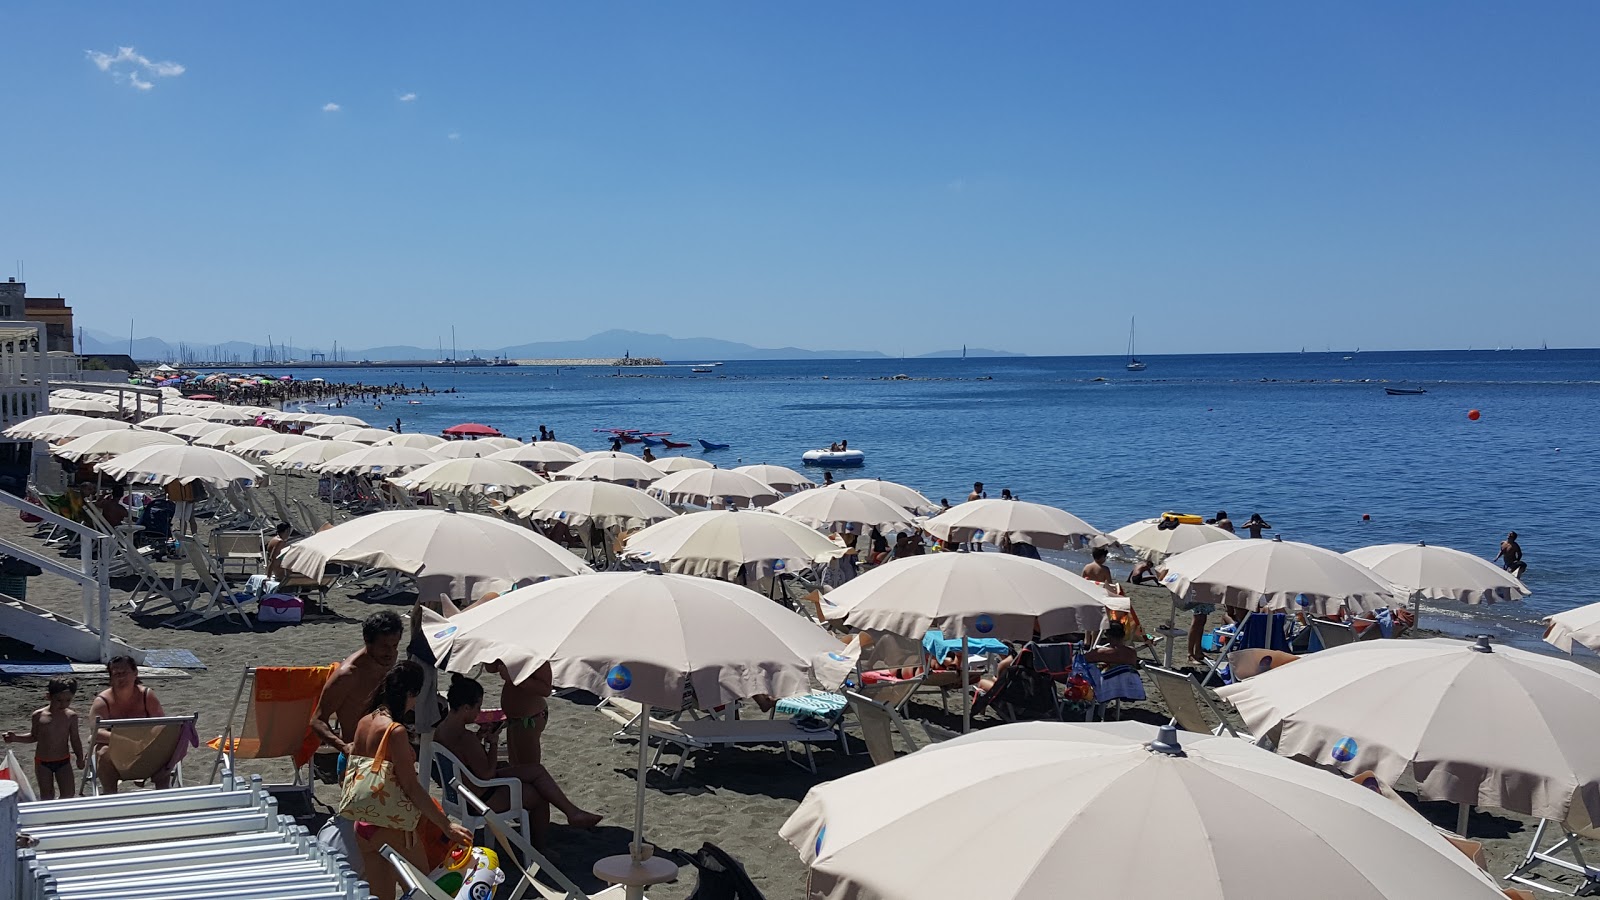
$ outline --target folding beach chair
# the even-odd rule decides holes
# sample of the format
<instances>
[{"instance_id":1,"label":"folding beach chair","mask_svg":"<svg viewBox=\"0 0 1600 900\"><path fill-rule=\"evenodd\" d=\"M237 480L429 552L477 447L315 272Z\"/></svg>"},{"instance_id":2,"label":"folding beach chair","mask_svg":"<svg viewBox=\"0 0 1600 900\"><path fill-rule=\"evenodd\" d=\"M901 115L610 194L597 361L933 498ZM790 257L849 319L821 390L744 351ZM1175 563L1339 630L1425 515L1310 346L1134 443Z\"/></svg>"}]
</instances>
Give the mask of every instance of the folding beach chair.
<instances>
[{"instance_id":1,"label":"folding beach chair","mask_svg":"<svg viewBox=\"0 0 1600 900\"><path fill-rule=\"evenodd\" d=\"M1235 683L1249 679L1271 670L1297 661L1299 657L1291 653L1270 649L1257 648L1236 651L1228 656L1228 676L1231 682Z\"/></svg>"},{"instance_id":2,"label":"folding beach chair","mask_svg":"<svg viewBox=\"0 0 1600 900\"><path fill-rule=\"evenodd\" d=\"M432 741L430 771L432 777L442 788L441 805L445 812L459 819L464 827L475 833L485 828L485 818L466 802L460 789L464 785L479 793L486 793L497 788L504 788L509 792L508 812L500 815L511 816L519 833L531 839L532 834L529 816L524 804L524 785L520 779L511 777L477 778L453 753Z\"/></svg>"},{"instance_id":3,"label":"folding beach chair","mask_svg":"<svg viewBox=\"0 0 1600 900\"><path fill-rule=\"evenodd\" d=\"M1592 832L1577 833L1562 824L1546 819L1540 819L1521 864L1506 876L1507 880L1552 893L1563 892L1549 882L1538 880L1537 870L1547 865L1579 875L1578 884L1570 893L1574 896L1590 896L1600 890L1600 869L1588 864L1579 843L1580 836L1592 838L1600 836ZM1561 831L1562 838L1547 849L1540 848L1550 830Z\"/></svg>"},{"instance_id":4,"label":"folding beach chair","mask_svg":"<svg viewBox=\"0 0 1600 900\"><path fill-rule=\"evenodd\" d=\"M1193 675L1156 666L1149 666L1144 669L1152 678L1168 712L1181 730L1219 735L1224 733L1253 742L1255 738L1238 731L1233 727ZM1213 727L1207 718L1203 708L1221 724Z\"/></svg>"},{"instance_id":5,"label":"folding beach chair","mask_svg":"<svg viewBox=\"0 0 1600 900\"><path fill-rule=\"evenodd\" d=\"M231 530L213 529L208 536L210 554L220 565L224 574L229 563L238 563L241 575L248 574L252 568L256 571L264 571L266 564L266 533L254 530Z\"/></svg>"},{"instance_id":6,"label":"folding beach chair","mask_svg":"<svg viewBox=\"0 0 1600 900\"><path fill-rule=\"evenodd\" d=\"M892 737L897 731L909 752L915 752L923 746L949 739L957 734L921 721L907 720L895 706L883 699L878 699L853 691L845 691L846 696L851 711L860 723L863 739L874 765L882 765L896 758Z\"/></svg>"},{"instance_id":7,"label":"folding beach chair","mask_svg":"<svg viewBox=\"0 0 1600 900\"><path fill-rule=\"evenodd\" d=\"M1309 647L1312 651L1342 646L1354 642L1356 637L1352 628L1347 624L1312 618L1311 623L1313 645Z\"/></svg>"},{"instance_id":8,"label":"folding beach chair","mask_svg":"<svg viewBox=\"0 0 1600 900\"><path fill-rule=\"evenodd\" d=\"M99 768L102 752L116 769L119 782L143 782L162 772L171 769L173 787L182 787L182 760L190 748L198 745L197 713L192 715L100 720L90 726L110 732L109 740L103 751L97 747L88 756L83 776L82 792L93 797L100 794Z\"/></svg>"},{"instance_id":9,"label":"folding beach chair","mask_svg":"<svg viewBox=\"0 0 1600 900\"><path fill-rule=\"evenodd\" d=\"M220 776L239 778L237 760L292 759L294 766L293 786L303 786L309 796L313 782L309 764L320 742L311 729L311 723L324 686L335 670L335 665L315 667L248 667L244 669L221 735L208 742L208 746L217 751L208 783L215 783ZM242 722L238 720L240 705L245 707Z\"/></svg>"},{"instance_id":10,"label":"folding beach chair","mask_svg":"<svg viewBox=\"0 0 1600 900\"><path fill-rule=\"evenodd\" d=\"M254 631L254 624L229 589L221 569L221 564L207 553L197 540L185 540L182 545L184 557L194 569L199 589L198 594L206 598L205 605L190 608L162 622L165 627L186 628L217 617L236 618L247 627Z\"/></svg>"}]
</instances>

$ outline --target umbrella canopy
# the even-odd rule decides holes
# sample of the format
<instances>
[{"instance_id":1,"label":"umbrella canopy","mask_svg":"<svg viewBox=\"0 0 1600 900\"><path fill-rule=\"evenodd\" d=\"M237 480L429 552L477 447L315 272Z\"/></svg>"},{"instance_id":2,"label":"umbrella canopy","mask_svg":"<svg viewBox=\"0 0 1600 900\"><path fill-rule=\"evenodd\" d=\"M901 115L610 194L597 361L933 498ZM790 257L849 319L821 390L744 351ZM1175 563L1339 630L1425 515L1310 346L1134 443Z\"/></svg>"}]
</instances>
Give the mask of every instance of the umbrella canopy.
<instances>
[{"instance_id":1,"label":"umbrella canopy","mask_svg":"<svg viewBox=\"0 0 1600 900\"><path fill-rule=\"evenodd\" d=\"M1424 798L1500 808L1589 829L1600 820L1600 675L1573 662L1501 646L1440 638L1361 642L1325 650L1218 691L1259 735L1282 724L1278 752L1354 772L1373 769L1381 780L1391 783L1410 766Z\"/></svg>"},{"instance_id":2,"label":"umbrella canopy","mask_svg":"<svg viewBox=\"0 0 1600 900\"><path fill-rule=\"evenodd\" d=\"M253 426L231 426L207 432L194 440L194 445L219 449L247 440L277 434L269 428Z\"/></svg>"},{"instance_id":3,"label":"umbrella canopy","mask_svg":"<svg viewBox=\"0 0 1600 900\"><path fill-rule=\"evenodd\" d=\"M733 471L748 475L772 487L782 493L790 493L817 487L816 483L804 475L792 469L783 466L767 464L758 464L733 468ZM704 460L692 460L703 464Z\"/></svg>"},{"instance_id":4,"label":"umbrella canopy","mask_svg":"<svg viewBox=\"0 0 1600 900\"><path fill-rule=\"evenodd\" d=\"M528 584L552 578L591 572L575 555L529 529L489 516L434 509L379 512L344 522L291 545L282 556L285 568L319 581L330 563L340 562L398 571L418 577L425 597L444 592L454 599L468 599L491 588Z\"/></svg>"},{"instance_id":5,"label":"umbrella canopy","mask_svg":"<svg viewBox=\"0 0 1600 900\"><path fill-rule=\"evenodd\" d=\"M340 439L342 435L353 433L361 430L362 426L355 426L347 423L331 422L309 427L303 432L305 435L325 440Z\"/></svg>"},{"instance_id":6,"label":"umbrella canopy","mask_svg":"<svg viewBox=\"0 0 1600 900\"><path fill-rule=\"evenodd\" d=\"M446 439L433 435L414 433L407 434L395 434L376 442L375 446L401 446L417 449L430 450L447 443Z\"/></svg>"},{"instance_id":7,"label":"umbrella canopy","mask_svg":"<svg viewBox=\"0 0 1600 900\"><path fill-rule=\"evenodd\" d=\"M1316 615L1334 615L1342 608L1364 612L1404 601L1394 586L1375 573L1340 554L1307 544L1283 541L1245 540L1211 543L1167 558L1163 583L1176 597L1251 609L1292 610L1299 604L1310 606Z\"/></svg>"},{"instance_id":8,"label":"umbrella canopy","mask_svg":"<svg viewBox=\"0 0 1600 900\"><path fill-rule=\"evenodd\" d=\"M651 495L670 503L691 504L706 507L716 504L743 506L766 506L778 500L780 495L772 487L749 476L729 470L696 468L688 469L660 477L648 488Z\"/></svg>"},{"instance_id":9,"label":"umbrella canopy","mask_svg":"<svg viewBox=\"0 0 1600 900\"><path fill-rule=\"evenodd\" d=\"M665 571L724 578L736 573L744 564L763 562L820 562L843 555L844 549L812 529L792 519L764 511L708 511L675 517L648 527L629 538L625 547L624 557L660 564Z\"/></svg>"},{"instance_id":10,"label":"umbrella canopy","mask_svg":"<svg viewBox=\"0 0 1600 900\"><path fill-rule=\"evenodd\" d=\"M515 448L496 451L485 457L526 465L541 466L550 471L558 471L576 463L579 454L553 442L541 442L532 444L520 445Z\"/></svg>"},{"instance_id":11,"label":"umbrella canopy","mask_svg":"<svg viewBox=\"0 0 1600 900\"><path fill-rule=\"evenodd\" d=\"M49 407L54 412L87 414L92 415L115 415L121 410L116 404L97 399L83 398L63 398L51 397L49 401Z\"/></svg>"},{"instance_id":12,"label":"umbrella canopy","mask_svg":"<svg viewBox=\"0 0 1600 900\"><path fill-rule=\"evenodd\" d=\"M493 427L477 423L463 423L444 429L443 433L447 435L460 436L470 436L499 437L503 434Z\"/></svg>"},{"instance_id":13,"label":"umbrella canopy","mask_svg":"<svg viewBox=\"0 0 1600 900\"><path fill-rule=\"evenodd\" d=\"M307 443L297 445L262 458L263 463L277 468L293 470L314 467L337 458L345 454L364 449L365 445L350 442L314 440Z\"/></svg>"},{"instance_id":14,"label":"umbrella canopy","mask_svg":"<svg viewBox=\"0 0 1600 900\"><path fill-rule=\"evenodd\" d=\"M581 461L595 459L630 459L639 460L640 457L622 451L602 450L581 452L578 458Z\"/></svg>"},{"instance_id":15,"label":"umbrella canopy","mask_svg":"<svg viewBox=\"0 0 1600 900\"><path fill-rule=\"evenodd\" d=\"M710 469L715 468L714 464L699 458L679 456L671 456L657 459L647 463L658 472L664 475L695 469Z\"/></svg>"},{"instance_id":16,"label":"umbrella canopy","mask_svg":"<svg viewBox=\"0 0 1600 900\"><path fill-rule=\"evenodd\" d=\"M195 410L193 416L205 421L242 424L254 422L258 415L244 408L231 406L219 405Z\"/></svg>"},{"instance_id":17,"label":"umbrella canopy","mask_svg":"<svg viewBox=\"0 0 1600 900\"><path fill-rule=\"evenodd\" d=\"M1234 738L1180 732L1134 723L1091 725L1040 722L1005 725L929 747L887 765L868 769L813 787L780 832L811 869L811 895L833 899L920 900L938 895L1030 900L1061 897L1066 884L1073 895L1106 900L1138 900L1171 894L1177 878L1184 897L1199 900L1276 900L1302 889L1309 896L1359 900L1504 900L1498 886L1421 817L1360 786L1264 752ZM1160 865L1147 864L1150 847L1159 847ZM937 864L980 857L983 865ZM926 828L934 823L961 822L962 828ZM1026 797L1021 805L996 799Z\"/></svg>"},{"instance_id":18,"label":"umbrella canopy","mask_svg":"<svg viewBox=\"0 0 1600 900\"><path fill-rule=\"evenodd\" d=\"M915 518L911 512L881 497L867 492L843 490L810 490L797 493L782 499L768 507L769 511L784 515L813 526L824 527L836 523L899 528L909 526Z\"/></svg>"},{"instance_id":19,"label":"umbrella canopy","mask_svg":"<svg viewBox=\"0 0 1600 900\"><path fill-rule=\"evenodd\" d=\"M98 464L95 468L111 477L137 483L167 484L172 482L185 483L200 481L223 489L234 482L253 482L265 476L263 470L242 460L237 456L215 449L185 445L156 445L133 450Z\"/></svg>"},{"instance_id":20,"label":"umbrella canopy","mask_svg":"<svg viewBox=\"0 0 1600 900\"><path fill-rule=\"evenodd\" d=\"M317 471L329 474L376 474L389 475L423 467L440 461L431 451L399 446L371 446L356 444L360 449L344 453L312 466ZM353 443L341 440L335 443L344 444Z\"/></svg>"},{"instance_id":21,"label":"umbrella canopy","mask_svg":"<svg viewBox=\"0 0 1600 900\"><path fill-rule=\"evenodd\" d=\"M1058 566L1025 557L995 553L938 553L892 560L823 595L824 610L830 619L842 618L849 627L919 638L929 630L937 630L948 636L993 637L1009 640L1030 640L1036 628L1045 635L1098 631L1110 597L1104 586L1089 581Z\"/></svg>"},{"instance_id":22,"label":"umbrella canopy","mask_svg":"<svg viewBox=\"0 0 1600 900\"><path fill-rule=\"evenodd\" d=\"M307 436L272 432L268 434L240 441L227 448L228 452L248 458L260 458L304 444L322 445L326 443Z\"/></svg>"},{"instance_id":23,"label":"umbrella canopy","mask_svg":"<svg viewBox=\"0 0 1600 900\"><path fill-rule=\"evenodd\" d=\"M336 437L341 440L374 445L391 437L393 433L382 429L368 428L347 429L337 433Z\"/></svg>"},{"instance_id":24,"label":"umbrella canopy","mask_svg":"<svg viewBox=\"0 0 1600 900\"><path fill-rule=\"evenodd\" d=\"M118 455L143 447L161 444L181 445L185 442L180 438L160 432L140 429L117 429L97 432L73 439L52 450L54 454L70 460L79 460Z\"/></svg>"},{"instance_id":25,"label":"umbrella canopy","mask_svg":"<svg viewBox=\"0 0 1600 900\"><path fill-rule=\"evenodd\" d=\"M470 442L493 448L497 451L514 449L523 446L522 442L513 437L499 436L478 438Z\"/></svg>"},{"instance_id":26,"label":"umbrella canopy","mask_svg":"<svg viewBox=\"0 0 1600 900\"><path fill-rule=\"evenodd\" d=\"M561 449L569 452L575 460L583 457L584 451L575 445L564 442L552 440L542 440L537 442L540 447Z\"/></svg>"},{"instance_id":27,"label":"umbrella canopy","mask_svg":"<svg viewBox=\"0 0 1600 900\"><path fill-rule=\"evenodd\" d=\"M940 511L941 507L910 487L895 482L878 479L845 479L835 483L833 487L839 489L859 491L877 495L895 504L918 514L932 514Z\"/></svg>"},{"instance_id":28,"label":"umbrella canopy","mask_svg":"<svg viewBox=\"0 0 1600 900\"><path fill-rule=\"evenodd\" d=\"M171 431L184 426L206 423L206 421L194 415L183 413L167 413L146 418L140 422L139 427L148 429L164 431Z\"/></svg>"},{"instance_id":29,"label":"umbrella canopy","mask_svg":"<svg viewBox=\"0 0 1600 900\"><path fill-rule=\"evenodd\" d=\"M647 524L675 517L674 511L643 491L626 486L598 481L557 481L536 487L517 496L507 503L507 509L519 517L539 521L558 520L573 524L595 523L604 526L618 525L632 527L637 524Z\"/></svg>"},{"instance_id":30,"label":"umbrella canopy","mask_svg":"<svg viewBox=\"0 0 1600 900\"><path fill-rule=\"evenodd\" d=\"M1150 555L1153 562L1160 562L1168 557L1209 543L1240 540L1238 535L1213 525L1194 523L1181 523L1169 529L1158 528L1162 521L1159 517L1137 521L1112 532L1108 535L1114 542Z\"/></svg>"},{"instance_id":31,"label":"umbrella canopy","mask_svg":"<svg viewBox=\"0 0 1600 900\"><path fill-rule=\"evenodd\" d=\"M1517 578L1480 557L1449 548L1414 544L1386 544L1365 547L1347 552L1345 556L1370 569L1418 599L1457 601L1474 605L1522 599L1531 593Z\"/></svg>"},{"instance_id":32,"label":"umbrella canopy","mask_svg":"<svg viewBox=\"0 0 1600 900\"><path fill-rule=\"evenodd\" d=\"M1051 506L1016 500L984 499L959 504L927 521L923 527L931 534L946 541L999 544L1003 536L1014 542L1031 544L1039 548L1061 549L1085 543L1103 543L1107 540L1100 531L1072 514Z\"/></svg>"},{"instance_id":33,"label":"umbrella canopy","mask_svg":"<svg viewBox=\"0 0 1600 900\"><path fill-rule=\"evenodd\" d=\"M182 425L165 432L191 442L195 441L204 436L219 431L225 431L247 426L237 426L223 423L199 421L192 424Z\"/></svg>"},{"instance_id":34,"label":"umbrella canopy","mask_svg":"<svg viewBox=\"0 0 1600 900\"><path fill-rule=\"evenodd\" d=\"M370 424L365 420L358 417L348 415L324 414L322 421L329 424L342 424L357 427L366 427Z\"/></svg>"},{"instance_id":35,"label":"umbrella canopy","mask_svg":"<svg viewBox=\"0 0 1600 900\"><path fill-rule=\"evenodd\" d=\"M459 441L447 441L435 447L431 450L438 459L461 459L487 457L499 452L503 449L490 444L485 440Z\"/></svg>"},{"instance_id":36,"label":"umbrella canopy","mask_svg":"<svg viewBox=\"0 0 1600 900\"><path fill-rule=\"evenodd\" d=\"M1600 653L1600 602L1583 606L1547 617L1542 620L1546 627L1544 641L1570 654L1575 643Z\"/></svg>"},{"instance_id":37,"label":"umbrella canopy","mask_svg":"<svg viewBox=\"0 0 1600 900\"><path fill-rule=\"evenodd\" d=\"M389 479L391 483L408 490L469 491L487 493L514 494L524 489L544 484L546 480L521 465L501 460L467 458L438 461Z\"/></svg>"},{"instance_id":38,"label":"umbrella canopy","mask_svg":"<svg viewBox=\"0 0 1600 900\"><path fill-rule=\"evenodd\" d=\"M130 423L109 419L102 419L70 414L51 414L31 418L10 427L4 432L8 437L52 441L61 441L109 430L130 430L136 427Z\"/></svg>"},{"instance_id":39,"label":"umbrella canopy","mask_svg":"<svg viewBox=\"0 0 1600 900\"><path fill-rule=\"evenodd\" d=\"M662 477L659 472L638 458L622 454L616 456L585 459L563 469L557 474L558 478L576 480L595 480L638 485L648 484Z\"/></svg>"}]
</instances>

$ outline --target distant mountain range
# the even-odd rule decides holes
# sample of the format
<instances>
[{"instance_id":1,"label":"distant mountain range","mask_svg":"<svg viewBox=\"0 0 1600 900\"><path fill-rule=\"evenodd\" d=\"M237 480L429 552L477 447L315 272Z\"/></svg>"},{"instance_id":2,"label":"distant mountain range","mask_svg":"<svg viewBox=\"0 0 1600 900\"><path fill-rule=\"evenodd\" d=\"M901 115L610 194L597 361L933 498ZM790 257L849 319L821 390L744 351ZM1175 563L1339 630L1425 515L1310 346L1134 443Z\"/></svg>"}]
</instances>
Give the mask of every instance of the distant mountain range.
<instances>
[{"instance_id":1,"label":"distant mountain range","mask_svg":"<svg viewBox=\"0 0 1600 900\"><path fill-rule=\"evenodd\" d=\"M709 338L684 338L614 329L580 340L532 342L490 350L458 348L457 353L464 358L475 352L483 356L522 359L598 358L628 355L679 361L713 361L767 359L844 359L887 358L888 354L874 350L813 350L795 347L763 348L742 343ZM236 358L244 362L269 356L264 345L235 341L217 343L189 342L179 344L155 338L133 339L131 355L140 360L211 360ZM399 345L339 350L343 360L432 360L440 357L440 349ZM82 353L129 353L129 340L85 328ZM312 349L277 347L275 356L306 360ZM967 347L968 357L1021 356L1025 354ZM940 358L961 357L963 350L947 350L924 354L917 358ZM313 349L331 355L331 346Z\"/></svg>"}]
</instances>

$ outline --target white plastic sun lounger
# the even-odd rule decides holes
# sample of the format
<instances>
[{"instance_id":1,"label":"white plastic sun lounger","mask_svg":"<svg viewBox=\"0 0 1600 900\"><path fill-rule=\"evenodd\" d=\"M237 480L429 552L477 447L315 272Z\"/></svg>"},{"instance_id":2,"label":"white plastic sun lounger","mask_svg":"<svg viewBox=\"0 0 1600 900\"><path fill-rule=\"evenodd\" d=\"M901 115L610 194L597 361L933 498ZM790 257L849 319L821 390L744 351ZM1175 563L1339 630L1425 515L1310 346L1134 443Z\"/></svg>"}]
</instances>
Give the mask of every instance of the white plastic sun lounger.
<instances>
[{"instance_id":1,"label":"white plastic sun lounger","mask_svg":"<svg viewBox=\"0 0 1600 900\"><path fill-rule=\"evenodd\" d=\"M812 752L812 744L837 741L837 732L832 729L806 730L788 720L762 719L703 719L687 721L663 722L651 719L650 737L659 741L652 767L656 766L664 750L671 745L680 748L680 756L669 777L675 779L680 776L688 760L695 751L717 747L775 743L784 745L785 758L813 773L817 771ZM803 765L794 758L792 751L794 743L804 748L805 756Z\"/></svg>"}]
</instances>

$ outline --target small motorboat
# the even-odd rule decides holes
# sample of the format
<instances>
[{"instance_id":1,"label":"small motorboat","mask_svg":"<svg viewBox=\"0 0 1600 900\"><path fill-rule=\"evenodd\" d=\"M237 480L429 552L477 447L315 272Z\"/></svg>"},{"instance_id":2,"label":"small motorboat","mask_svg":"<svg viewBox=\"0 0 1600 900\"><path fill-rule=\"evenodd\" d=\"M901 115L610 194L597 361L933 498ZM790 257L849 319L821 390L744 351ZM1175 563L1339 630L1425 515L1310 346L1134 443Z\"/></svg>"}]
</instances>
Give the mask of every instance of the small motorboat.
<instances>
[{"instance_id":1,"label":"small motorboat","mask_svg":"<svg viewBox=\"0 0 1600 900\"><path fill-rule=\"evenodd\" d=\"M1386 394L1391 396L1420 395L1428 393L1425 389L1410 389L1386 387L1385 390Z\"/></svg>"},{"instance_id":2,"label":"small motorboat","mask_svg":"<svg viewBox=\"0 0 1600 900\"><path fill-rule=\"evenodd\" d=\"M808 451L802 454L802 461L807 465L838 467L864 465L865 455L861 450L848 450L838 451L817 449Z\"/></svg>"},{"instance_id":3,"label":"small motorboat","mask_svg":"<svg viewBox=\"0 0 1600 900\"><path fill-rule=\"evenodd\" d=\"M709 367L693 367L690 372L697 374L709 374L714 373L714 369Z\"/></svg>"},{"instance_id":4,"label":"small motorboat","mask_svg":"<svg viewBox=\"0 0 1600 900\"><path fill-rule=\"evenodd\" d=\"M667 448L672 449L680 449L689 447L691 445L686 442L674 442L663 438L660 443Z\"/></svg>"},{"instance_id":5,"label":"small motorboat","mask_svg":"<svg viewBox=\"0 0 1600 900\"><path fill-rule=\"evenodd\" d=\"M713 451L729 449L730 444L724 443L718 443L710 442L702 439L697 442L702 446L704 451Z\"/></svg>"}]
</instances>

